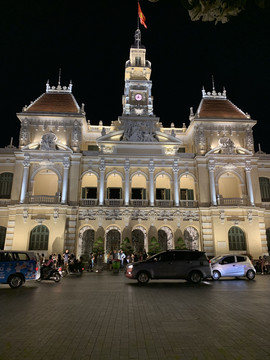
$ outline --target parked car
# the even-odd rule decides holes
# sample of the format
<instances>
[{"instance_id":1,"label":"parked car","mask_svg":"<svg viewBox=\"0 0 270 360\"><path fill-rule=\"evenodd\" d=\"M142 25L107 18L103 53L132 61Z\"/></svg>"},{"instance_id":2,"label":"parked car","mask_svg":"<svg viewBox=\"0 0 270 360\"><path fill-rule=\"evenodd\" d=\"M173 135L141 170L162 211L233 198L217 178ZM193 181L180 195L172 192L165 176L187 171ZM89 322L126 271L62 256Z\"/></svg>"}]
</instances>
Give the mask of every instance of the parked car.
<instances>
[{"instance_id":1,"label":"parked car","mask_svg":"<svg viewBox=\"0 0 270 360\"><path fill-rule=\"evenodd\" d=\"M138 283L145 284L151 279L185 279L193 283L200 283L202 279L211 278L212 274L210 262L204 252L200 251L178 250L168 250L159 253L145 260L129 264L126 268L126 277L133 279L137 279Z\"/></svg>"},{"instance_id":2,"label":"parked car","mask_svg":"<svg viewBox=\"0 0 270 360\"><path fill-rule=\"evenodd\" d=\"M7 284L12 288L17 288L21 286L25 281L32 280L38 280L40 277L40 267L39 260L34 252L24 251L7 251L3 250L5 251L0 251L0 283Z\"/></svg>"},{"instance_id":3,"label":"parked car","mask_svg":"<svg viewBox=\"0 0 270 360\"><path fill-rule=\"evenodd\" d=\"M214 280L218 280L221 277L241 277L246 276L249 280L253 280L255 277L256 271L248 256L244 255L232 254L228 254L224 255L220 255L215 257L210 260L213 274L212 277Z\"/></svg>"}]
</instances>

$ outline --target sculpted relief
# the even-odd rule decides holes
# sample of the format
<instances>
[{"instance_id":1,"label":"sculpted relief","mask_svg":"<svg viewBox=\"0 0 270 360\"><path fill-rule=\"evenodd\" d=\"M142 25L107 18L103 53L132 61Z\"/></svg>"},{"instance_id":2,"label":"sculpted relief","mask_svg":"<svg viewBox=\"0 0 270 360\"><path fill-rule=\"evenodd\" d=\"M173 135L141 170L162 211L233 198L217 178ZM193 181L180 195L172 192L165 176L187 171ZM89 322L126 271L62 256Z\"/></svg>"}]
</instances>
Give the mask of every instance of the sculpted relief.
<instances>
[{"instance_id":1,"label":"sculpted relief","mask_svg":"<svg viewBox=\"0 0 270 360\"><path fill-rule=\"evenodd\" d=\"M150 121L128 121L130 122L125 122L124 127L123 141L142 142L156 142L157 140L154 133L153 128L153 123Z\"/></svg>"}]
</instances>

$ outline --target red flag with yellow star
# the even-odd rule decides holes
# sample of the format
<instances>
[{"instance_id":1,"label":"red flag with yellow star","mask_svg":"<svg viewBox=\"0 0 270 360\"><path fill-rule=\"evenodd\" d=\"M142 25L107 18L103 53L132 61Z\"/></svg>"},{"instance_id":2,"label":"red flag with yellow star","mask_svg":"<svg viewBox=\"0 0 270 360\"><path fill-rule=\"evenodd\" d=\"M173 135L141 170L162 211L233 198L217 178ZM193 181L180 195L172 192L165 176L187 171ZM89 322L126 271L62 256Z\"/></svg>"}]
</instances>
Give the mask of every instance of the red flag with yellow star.
<instances>
[{"instance_id":1,"label":"red flag with yellow star","mask_svg":"<svg viewBox=\"0 0 270 360\"><path fill-rule=\"evenodd\" d=\"M145 21L146 19L142 11L138 0L138 14L140 21L141 24L146 28L147 28Z\"/></svg>"}]
</instances>

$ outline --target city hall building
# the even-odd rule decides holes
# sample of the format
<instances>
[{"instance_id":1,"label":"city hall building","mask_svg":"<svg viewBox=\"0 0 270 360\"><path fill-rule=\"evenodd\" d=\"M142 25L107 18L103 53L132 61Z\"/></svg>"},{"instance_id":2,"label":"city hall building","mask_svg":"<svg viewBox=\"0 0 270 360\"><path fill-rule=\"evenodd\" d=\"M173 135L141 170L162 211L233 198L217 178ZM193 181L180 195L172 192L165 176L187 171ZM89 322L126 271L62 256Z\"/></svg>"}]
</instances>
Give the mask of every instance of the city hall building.
<instances>
[{"instance_id":1,"label":"city hall building","mask_svg":"<svg viewBox=\"0 0 270 360\"><path fill-rule=\"evenodd\" d=\"M61 253L66 249L78 256L86 256L98 245L104 249L104 254L128 244L132 251L138 253L155 245L157 249L183 248L205 250L208 256L233 252L250 254L255 258L270 252L270 156L260 151L255 153L252 128L257 122L227 99L226 91L216 92L214 85L210 92L203 89L201 101L196 110L191 108L189 119L180 127L173 123L167 129L154 114L151 75L151 63L147 60L145 47L141 45L141 34L138 28L135 33L135 44L131 47L129 60L125 63L125 84L122 99L123 113L107 127L101 122L94 124L87 120L83 105L79 106L72 93L72 83L67 86L51 86L47 83L45 92L16 115L21 123L18 149L12 145L0 149L0 249L34 250L44 254Z\"/></svg>"}]
</instances>

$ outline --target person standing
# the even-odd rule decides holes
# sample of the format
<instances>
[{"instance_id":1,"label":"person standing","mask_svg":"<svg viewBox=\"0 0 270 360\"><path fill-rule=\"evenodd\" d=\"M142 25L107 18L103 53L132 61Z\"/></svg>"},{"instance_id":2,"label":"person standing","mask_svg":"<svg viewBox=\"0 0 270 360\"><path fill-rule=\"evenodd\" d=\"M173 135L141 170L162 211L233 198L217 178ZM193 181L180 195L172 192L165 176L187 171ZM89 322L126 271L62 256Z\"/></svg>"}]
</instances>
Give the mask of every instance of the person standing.
<instances>
[{"instance_id":1,"label":"person standing","mask_svg":"<svg viewBox=\"0 0 270 360\"><path fill-rule=\"evenodd\" d=\"M64 265L64 269L68 270L69 255L69 250L67 249L63 255Z\"/></svg>"},{"instance_id":2,"label":"person standing","mask_svg":"<svg viewBox=\"0 0 270 360\"><path fill-rule=\"evenodd\" d=\"M121 260L120 268L123 269L124 267L124 262L126 258L126 256L124 252L123 251L122 249L120 252L120 262Z\"/></svg>"}]
</instances>

